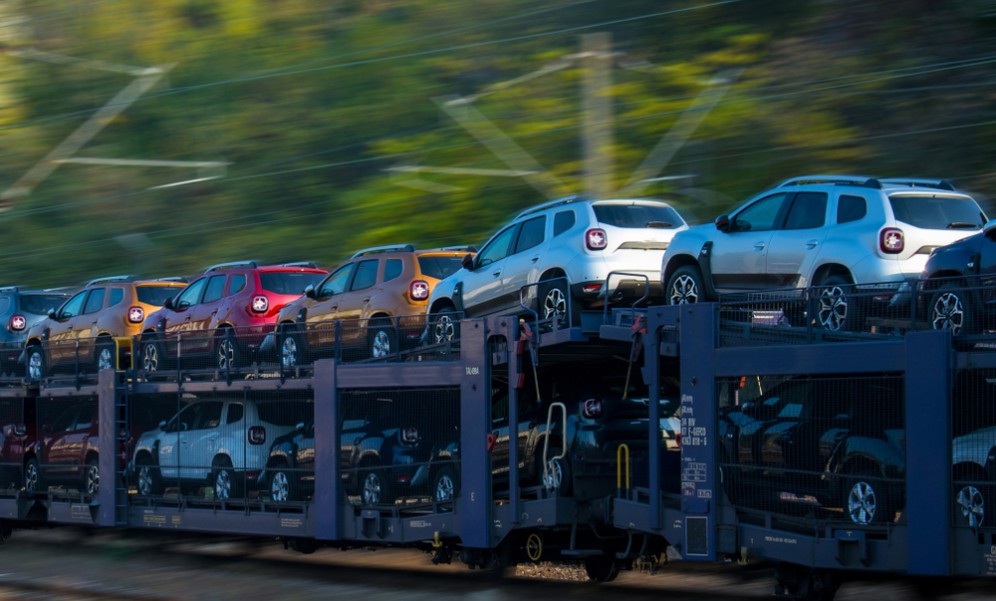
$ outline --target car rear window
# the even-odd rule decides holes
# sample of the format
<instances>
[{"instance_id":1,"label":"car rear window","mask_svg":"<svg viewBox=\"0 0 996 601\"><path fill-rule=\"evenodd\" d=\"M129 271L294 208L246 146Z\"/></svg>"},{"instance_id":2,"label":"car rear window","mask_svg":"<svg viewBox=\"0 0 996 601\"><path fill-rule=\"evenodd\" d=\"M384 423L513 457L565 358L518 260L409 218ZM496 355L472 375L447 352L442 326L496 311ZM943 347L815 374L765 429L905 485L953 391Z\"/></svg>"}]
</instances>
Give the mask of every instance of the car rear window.
<instances>
[{"instance_id":1,"label":"car rear window","mask_svg":"<svg viewBox=\"0 0 996 601\"><path fill-rule=\"evenodd\" d=\"M21 311L37 315L47 315L49 310L58 308L66 300L66 296L52 295L22 295L20 305Z\"/></svg>"},{"instance_id":2,"label":"car rear window","mask_svg":"<svg viewBox=\"0 0 996 601\"><path fill-rule=\"evenodd\" d=\"M421 273L427 277L438 279L443 279L454 273L460 269L462 265L462 256L421 256L418 260Z\"/></svg>"},{"instance_id":3,"label":"car rear window","mask_svg":"<svg viewBox=\"0 0 996 601\"><path fill-rule=\"evenodd\" d=\"M890 201L896 220L924 229L981 229L985 222L985 215L974 200L962 197L901 195L892 195Z\"/></svg>"},{"instance_id":4,"label":"car rear window","mask_svg":"<svg viewBox=\"0 0 996 601\"><path fill-rule=\"evenodd\" d=\"M594 204L593 208L598 222L620 228L655 228L670 229L679 227L685 223L675 210L668 206L639 204Z\"/></svg>"},{"instance_id":5,"label":"car rear window","mask_svg":"<svg viewBox=\"0 0 996 601\"><path fill-rule=\"evenodd\" d=\"M183 289L177 286L153 285L143 285L137 287L137 291L138 301L147 304L157 306L162 306L167 298L171 298Z\"/></svg>"},{"instance_id":6,"label":"car rear window","mask_svg":"<svg viewBox=\"0 0 996 601\"><path fill-rule=\"evenodd\" d=\"M260 272L260 281L263 290L278 294L294 294L299 295L303 294L308 285L316 285L328 274L309 272L283 272L271 271L269 272Z\"/></svg>"}]
</instances>

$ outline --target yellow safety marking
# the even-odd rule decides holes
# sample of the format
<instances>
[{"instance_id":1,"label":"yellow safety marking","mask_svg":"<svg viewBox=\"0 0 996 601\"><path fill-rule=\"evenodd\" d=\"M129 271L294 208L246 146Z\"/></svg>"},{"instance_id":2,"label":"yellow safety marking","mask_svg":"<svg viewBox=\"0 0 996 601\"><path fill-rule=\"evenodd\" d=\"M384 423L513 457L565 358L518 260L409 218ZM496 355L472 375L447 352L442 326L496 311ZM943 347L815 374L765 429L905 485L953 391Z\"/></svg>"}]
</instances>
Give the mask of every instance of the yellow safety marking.
<instances>
[{"instance_id":1,"label":"yellow safety marking","mask_svg":"<svg viewBox=\"0 0 996 601\"><path fill-rule=\"evenodd\" d=\"M621 443L617 448L617 488L620 493L623 489L622 485L623 481L623 473L625 473L625 488L628 492L630 488L630 452L627 444Z\"/></svg>"}]
</instances>

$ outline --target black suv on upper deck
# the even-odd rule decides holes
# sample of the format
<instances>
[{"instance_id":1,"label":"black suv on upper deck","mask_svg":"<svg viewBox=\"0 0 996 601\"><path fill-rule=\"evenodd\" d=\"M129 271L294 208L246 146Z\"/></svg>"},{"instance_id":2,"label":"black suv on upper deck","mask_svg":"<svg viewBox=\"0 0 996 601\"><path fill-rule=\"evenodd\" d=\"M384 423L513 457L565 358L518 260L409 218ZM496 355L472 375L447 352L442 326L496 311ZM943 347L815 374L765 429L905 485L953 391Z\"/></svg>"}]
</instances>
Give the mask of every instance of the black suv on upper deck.
<instances>
[{"instance_id":1,"label":"black suv on upper deck","mask_svg":"<svg viewBox=\"0 0 996 601\"><path fill-rule=\"evenodd\" d=\"M0 341L0 373L7 374L20 373L17 362L23 349L23 345L28 329L46 317L50 311L60 306L70 295L68 291L60 290L27 290L16 286L0 287Z\"/></svg>"},{"instance_id":2,"label":"black suv on upper deck","mask_svg":"<svg viewBox=\"0 0 996 601\"><path fill-rule=\"evenodd\" d=\"M981 232L948 245L935 249L927 261L923 274L923 288L927 319L933 329L949 329L955 334L974 334L991 327L993 318L996 314L993 307L996 300L996 220L989 220Z\"/></svg>"}]
</instances>

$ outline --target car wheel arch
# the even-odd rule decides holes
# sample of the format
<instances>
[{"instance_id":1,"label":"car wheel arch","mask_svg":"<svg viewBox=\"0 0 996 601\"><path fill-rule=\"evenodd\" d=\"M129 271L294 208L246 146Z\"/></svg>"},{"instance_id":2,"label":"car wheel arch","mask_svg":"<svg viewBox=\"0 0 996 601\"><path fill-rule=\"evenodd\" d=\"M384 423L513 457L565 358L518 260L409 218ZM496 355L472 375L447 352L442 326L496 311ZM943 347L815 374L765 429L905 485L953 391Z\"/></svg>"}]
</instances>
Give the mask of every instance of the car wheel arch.
<instances>
[{"instance_id":1,"label":"car wheel arch","mask_svg":"<svg viewBox=\"0 0 996 601\"><path fill-rule=\"evenodd\" d=\"M664 267L664 271L662 275L662 282L666 283L677 270L685 266L693 266L698 267L699 265L698 261L691 255L682 253L671 257Z\"/></svg>"},{"instance_id":2,"label":"car wheel arch","mask_svg":"<svg viewBox=\"0 0 996 601\"><path fill-rule=\"evenodd\" d=\"M824 263L815 269L809 284L819 286L827 279L833 276L839 276L844 278L853 284L856 280L850 270L845 266L838 263Z\"/></svg>"}]
</instances>

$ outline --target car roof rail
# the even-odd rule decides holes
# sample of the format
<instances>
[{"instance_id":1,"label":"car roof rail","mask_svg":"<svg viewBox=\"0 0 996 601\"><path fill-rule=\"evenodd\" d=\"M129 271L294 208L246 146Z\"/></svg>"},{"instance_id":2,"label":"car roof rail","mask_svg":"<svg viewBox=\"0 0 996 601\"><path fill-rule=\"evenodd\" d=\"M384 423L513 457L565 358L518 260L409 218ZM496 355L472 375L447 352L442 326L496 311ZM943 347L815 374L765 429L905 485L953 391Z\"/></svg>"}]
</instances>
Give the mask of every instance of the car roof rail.
<instances>
[{"instance_id":1,"label":"car roof rail","mask_svg":"<svg viewBox=\"0 0 996 601\"><path fill-rule=\"evenodd\" d=\"M776 185L775 188L779 188L797 185L820 184L847 185L861 186L878 189L882 188L879 179L871 178L864 176L823 174L821 175L811 175L794 177L783 181Z\"/></svg>"},{"instance_id":2,"label":"car roof rail","mask_svg":"<svg viewBox=\"0 0 996 601\"><path fill-rule=\"evenodd\" d=\"M0 287L0 292L18 292L20 288L18 287L20 286L13 285L9 286L4 286Z\"/></svg>"},{"instance_id":3,"label":"car roof rail","mask_svg":"<svg viewBox=\"0 0 996 601\"><path fill-rule=\"evenodd\" d=\"M369 248L361 250L353 254L350 258L351 259L366 255L393 252L412 252L416 250L414 245L409 244L397 245L389 245Z\"/></svg>"},{"instance_id":4,"label":"car roof rail","mask_svg":"<svg viewBox=\"0 0 996 601\"><path fill-rule=\"evenodd\" d=\"M204 273L208 273L214 271L226 269L245 268L256 268L258 265L256 261L252 260L244 260L242 261L237 261L215 264L205 269Z\"/></svg>"},{"instance_id":5,"label":"car roof rail","mask_svg":"<svg viewBox=\"0 0 996 601\"><path fill-rule=\"evenodd\" d=\"M586 196L580 195L574 195L572 196L566 197L550 201L528 208L517 214L513 220L516 220L527 215L543 211L556 206L587 200Z\"/></svg>"},{"instance_id":6,"label":"car roof rail","mask_svg":"<svg viewBox=\"0 0 996 601\"><path fill-rule=\"evenodd\" d=\"M92 279L86 282L85 286L115 282L134 280L136 276L132 275L116 275L114 276L106 276Z\"/></svg>"},{"instance_id":7,"label":"car roof rail","mask_svg":"<svg viewBox=\"0 0 996 601\"><path fill-rule=\"evenodd\" d=\"M435 251L450 251L463 252L476 253L477 251L476 247L472 245L457 245L455 246L449 246L434 248L428 250Z\"/></svg>"},{"instance_id":8,"label":"car roof rail","mask_svg":"<svg viewBox=\"0 0 996 601\"><path fill-rule=\"evenodd\" d=\"M318 269L318 265L312 261L297 261L295 262L291 262L281 263L275 266L284 267L298 267Z\"/></svg>"},{"instance_id":9,"label":"car roof rail","mask_svg":"<svg viewBox=\"0 0 996 601\"><path fill-rule=\"evenodd\" d=\"M913 187L926 187L951 191L956 191L955 187L950 181L942 179L912 178L886 178L880 180L882 184L897 185Z\"/></svg>"},{"instance_id":10,"label":"car roof rail","mask_svg":"<svg viewBox=\"0 0 996 601\"><path fill-rule=\"evenodd\" d=\"M148 281L159 282L181 282L185 283L189 281L185 276L166 276L162 277L159 277Z\"/></svg>"}]
</instances>

